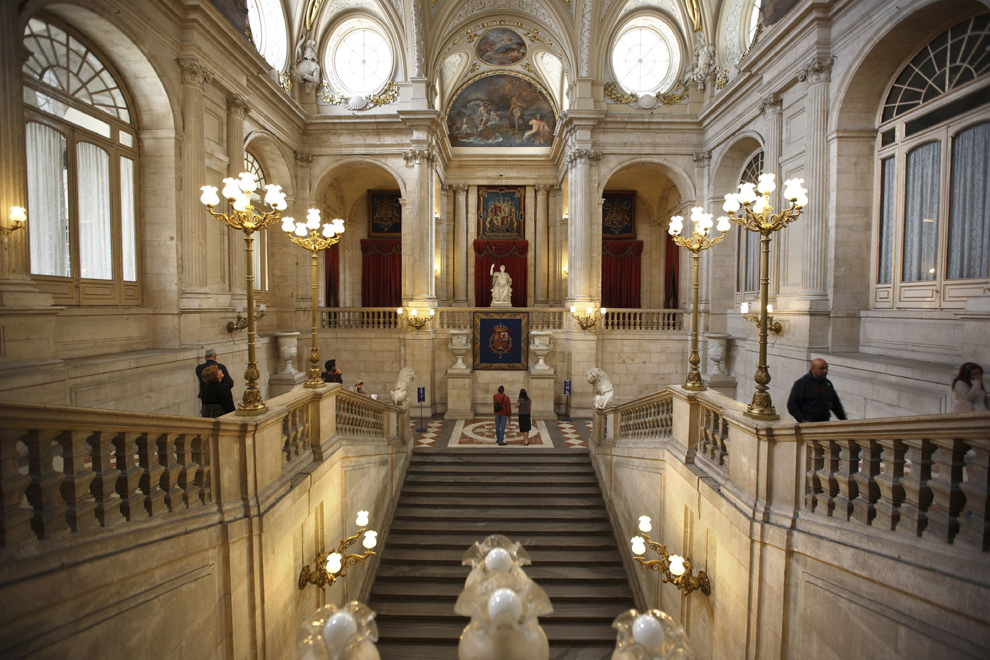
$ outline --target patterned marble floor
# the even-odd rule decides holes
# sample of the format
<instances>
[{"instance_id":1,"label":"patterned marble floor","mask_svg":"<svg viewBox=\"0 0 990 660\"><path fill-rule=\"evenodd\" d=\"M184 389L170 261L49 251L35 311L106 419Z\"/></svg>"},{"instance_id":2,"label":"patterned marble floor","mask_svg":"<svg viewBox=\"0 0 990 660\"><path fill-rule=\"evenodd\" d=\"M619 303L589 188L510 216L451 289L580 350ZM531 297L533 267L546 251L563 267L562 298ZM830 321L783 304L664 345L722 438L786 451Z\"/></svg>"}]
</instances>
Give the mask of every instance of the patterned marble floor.
<instances>
[{"instance_id":1,"label":"patterned marble floor","mask_svg":"<svg viewBox=\"0 0 990 660\"><path fill-rule=\"evenodd\" d=\"M468 420L451 420L433 419L426 422L426 432L416 432L415 428L420 428L418 419L411 423L417 448L496 448L494 420L492 416ZM508 451L514 448L523 450L556 448L561 449L584 449L590 434L591 422L586 420L566 421L538 420L533 422L533 427L529 436L529 446L523 445L522 435L518 430L517 418L513 417L507 426L505 439Z\"/></svg>"}]
</instances>

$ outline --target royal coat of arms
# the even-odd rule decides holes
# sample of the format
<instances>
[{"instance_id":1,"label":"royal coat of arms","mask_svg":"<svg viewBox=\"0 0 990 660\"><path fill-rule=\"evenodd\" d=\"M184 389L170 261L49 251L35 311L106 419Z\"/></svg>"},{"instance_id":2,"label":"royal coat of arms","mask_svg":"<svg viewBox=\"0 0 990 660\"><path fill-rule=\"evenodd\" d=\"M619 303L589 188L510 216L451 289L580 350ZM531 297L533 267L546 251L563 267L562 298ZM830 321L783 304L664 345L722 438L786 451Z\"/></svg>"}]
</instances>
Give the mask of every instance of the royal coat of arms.
<instances>
[{"instance_id":1,"label":"royal coat of arms","mask_svg":"<svg viewBox=\"0 0 990 660\"><path fill-rule=\"evenodd\" d=\"M475 369L490 370L526 370L528 366L528 324L529 318L527 312L475 312L473 324L474 358L473 365Z\"/></svg>"}]
</instances>

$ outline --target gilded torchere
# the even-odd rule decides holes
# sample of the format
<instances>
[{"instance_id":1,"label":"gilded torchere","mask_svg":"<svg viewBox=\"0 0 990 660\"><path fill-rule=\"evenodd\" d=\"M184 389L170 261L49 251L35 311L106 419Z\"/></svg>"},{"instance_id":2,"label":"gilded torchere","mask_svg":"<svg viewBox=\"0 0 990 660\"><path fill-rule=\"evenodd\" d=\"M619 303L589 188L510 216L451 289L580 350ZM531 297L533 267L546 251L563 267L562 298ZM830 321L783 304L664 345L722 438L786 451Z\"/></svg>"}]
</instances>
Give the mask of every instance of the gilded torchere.
<instances>
[{"instance_id":1,"label":"gilded torchere","mask_svg":"<svg viewBox=\"0 0 990 660\"><path fill-rule=\"evenodd\" d=\"M297 222L291 217L283 218L282 229L291 241L311 252L312 276L312 339L310 355L310 366L305 384L306 388L317 388L325 385L320 376L320 358L318 346L318 254L340 240L340 236L345 229L342 219L336 218L330 223L321 223L319 209L311 208L308 212L306 222Z\"/></svg>"},{"instance_id":2,"label":"gilded torchere","mask_svg":"<svg viewBox=\"0 0 990 660\"><path fill-rule=\"evenodd\" d=\"M756 388L752 401L745 414L750 417L765 420L778 420L767 385L771 380L767 364L769 257L771 235L796 219L808 202L807 191L802 187L803 179L792 179L785 181L784 197L790 202L789 207L774 214L769 195L776 189L773 173L764 173L759 176L758 184L746 183L739 184L739 192L726 195L723 208L733 222L761 235L761 255L759 360L755 376ZM823 255L807 255L807 258L821 258Z\"/></svg>"},{"instance_id":3,"label":"gilded torchere","mask_svg":"<svg viewBox=\"0 0 990 660\"><path fill-rule=\"evenodd\" d=\"M691 237L680 235L683 229L683 216L672 216L668 231L676 245L693 252L693 309L692 316L691 349L689 360L690 369L683 386L687 390L701 391L707 389L702 379L698 368L700 361L698 350L698 337L699 315L698 303L699 295L699 253L720 242L730 228L729 218L724 216L719 217L716 229L721 234L717 236L710 235L713 224L712 214L706 213L702 207L694 207L691 211L691 221L695 224Z\"/></svg>"},{"instance_id":4,"label":"gilded torchere","mask_svg":"<svg viewBox=\"0 0 990 660\"><path fill-rule=\"evenodd\" d=\"M228 177L223 180L224 186L222 195L231 202L232 211L228 213L218 213L213 208L220 203L217 187L208 185L202 187L201 201L213 217L223 221L227 226L244 232L247 263L246 277L247 295L248 363L244 377L247 384L242 401L238 406L237 414L248 415L260 414L267 410L257 385L260 374L256 361L255 342L255 330L253 252L254 233L265 230L279 219L282 210L286 208L285 195L281 190L281 186L270 184L265 186L267 193L263 201L271 210L256 214L250 198L258 187L257 179L252 172L241 172L238 178Z\"/></svg>"}]
</instances>

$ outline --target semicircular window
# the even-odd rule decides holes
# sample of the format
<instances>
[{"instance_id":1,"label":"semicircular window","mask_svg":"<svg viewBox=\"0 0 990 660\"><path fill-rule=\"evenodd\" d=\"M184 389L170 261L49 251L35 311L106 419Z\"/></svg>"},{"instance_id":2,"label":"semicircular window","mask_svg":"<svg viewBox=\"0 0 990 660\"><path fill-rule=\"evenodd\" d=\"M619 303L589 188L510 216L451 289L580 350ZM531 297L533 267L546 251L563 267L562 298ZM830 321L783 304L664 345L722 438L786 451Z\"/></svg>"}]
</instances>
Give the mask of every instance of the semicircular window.
<instances>
[{"instance_id":1,"label":"semicircular window","mask_svg":"<svg viewBox=\"0 0 990 660\"><path fill-rule=\"evenodd\" d=\"M287 58L287 31L286 22L282 7L278 0L247 0L247 11L252 40L257 50L272 68L279 72L283 72L286 68Z\"/></svg>"}]
</instances>

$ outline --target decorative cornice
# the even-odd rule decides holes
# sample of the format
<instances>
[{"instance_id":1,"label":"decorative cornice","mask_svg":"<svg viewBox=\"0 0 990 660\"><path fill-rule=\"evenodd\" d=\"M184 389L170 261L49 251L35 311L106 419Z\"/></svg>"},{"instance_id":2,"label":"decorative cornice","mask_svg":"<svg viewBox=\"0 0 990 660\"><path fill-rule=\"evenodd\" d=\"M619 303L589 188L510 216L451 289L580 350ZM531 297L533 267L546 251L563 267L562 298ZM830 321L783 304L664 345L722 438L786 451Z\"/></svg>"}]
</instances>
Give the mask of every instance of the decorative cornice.
<instances>
[{"instance_id":1,"label":"decorative cornice","mask_svg":"<svg viewBox=\"0 0 990 660\"><path fill-rule=\"evenodd\" d=\"M569 166L581 160L594 161L599 161L602 156L601 152L594 149L588 149L578 148L580 149L575 149L568 153L565 159L565 163Z\"/></svg>"},{"instance_id":2,"label":"decorative cornice","mask_svg":"<svg viewBox=\"0 0 990 660\"><path fill-rule=\"evenodd\" d=\"M834 61L831 57L815 58L803 69L798 74L799 83L807 81L811 84L815 84L826 83L830 81L830 76Z\"/></svg>"},{"instance_id":3,"label":"decorative cornice","mask_svg":"<svg viewBox=\"0 0 990 660\"><path fill-rule=\"evenodd\" d=\"M761 99L759 107L761 114L766 116L779 115L782 113L782 100L780 96L774 93L772 93Z\"/></svg>"},{"instance_id":4,"label":"decorative cornice","mask_svg":"<svg viewBox=\"0 0 990 660\"><path fill-rule=\"evenodd\" d=\"M210 83L213 77L213 73L199 60L195 58L179 58L177 61L182 70L182 80L183 84L189 84L201 86Z\"/></svg>"},{"instance_id":5,"label":"decorative cornice","mask_svg":"<svg viewBox=\"0 0 990 660\"><path fill-rule=\"evenodd\" d=\"M233 114L241 118L244 118L251 112L252 108L248 99L244 96L240 94L233 94L227 98L227 109L228 113Z\"/></svg>"},{"instance_id":6,"label":"decorative cornice","mask_svg":"<svg viewBox=\"0 0 990 660\"><path fill-rule=\"evenodd\" d=\"M407 167L413 167L422 164L430 164L434 161L434 156L429 149L419 149L411 149L402 153Z\"/></svg>"}]
</instances>

